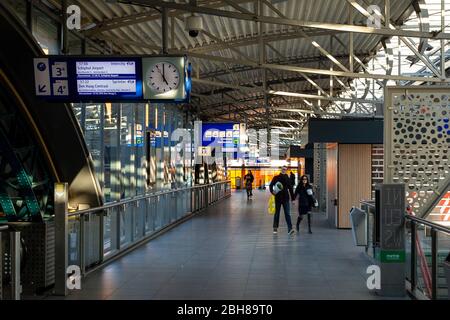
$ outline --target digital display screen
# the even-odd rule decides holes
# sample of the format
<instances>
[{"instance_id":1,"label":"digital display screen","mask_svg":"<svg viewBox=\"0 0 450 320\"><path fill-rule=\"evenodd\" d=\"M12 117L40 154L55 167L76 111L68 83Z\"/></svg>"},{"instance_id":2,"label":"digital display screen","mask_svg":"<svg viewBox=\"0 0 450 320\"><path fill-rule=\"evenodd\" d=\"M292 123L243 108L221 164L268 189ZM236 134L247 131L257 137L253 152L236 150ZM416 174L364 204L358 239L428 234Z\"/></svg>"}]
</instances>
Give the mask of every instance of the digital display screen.
<instances>
[{"instance_id":1,"label":"digital display screen","mask_svg":"<svg viewBox=\"0 0 450 320\"><path fill-rule=\"evenodd\" d=\"M224 148L233 149L228 151L236 151L240 143L240 123L202 123L202 146L206 147L212 144L220 145ZM225 152L227 150L222 150Z\"/></svg>"},{"instance_id":2,"label":"digital display screen","mask_svg":"<svg viewBox=\"0 0 450 320\"><path fill-rule=\"evenodd\" d=\"M128 58L120 57L110 57L106 58L102 57L51 57L44 59L35 59L35 78L37 95L44 96L57 101L83 102L98 101L139 101L143 99L142 76L142 66L141 59L137 57Z\"/></svg>"},{"instance_id":3,"label":"digital display screen","mask_svg":"<svg viewBox=\"0 0 450 320\"><path fill-rule=\"evenodd\" d=\"M140 85L136 61L125 60L127 61L75 61L76 79L76 89L79 96L89 97L87 96L128 99L142 98L142 85Z\"/></svg>"}]
</instances>

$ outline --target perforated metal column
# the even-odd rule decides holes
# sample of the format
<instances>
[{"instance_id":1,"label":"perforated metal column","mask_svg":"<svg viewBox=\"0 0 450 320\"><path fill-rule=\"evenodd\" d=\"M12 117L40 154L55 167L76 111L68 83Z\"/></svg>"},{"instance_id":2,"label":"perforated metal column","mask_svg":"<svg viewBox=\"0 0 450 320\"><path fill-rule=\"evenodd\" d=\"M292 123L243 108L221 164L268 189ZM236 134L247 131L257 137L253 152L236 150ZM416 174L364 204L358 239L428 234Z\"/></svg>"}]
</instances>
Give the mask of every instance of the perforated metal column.
<instances>
[{"instance_id":1,"label":"perforated metal column","mask_svg":"<svg viewBox=\"0 0 450 320\"><path fill-rule=\"evenodd\" d=\"M450 113L450 87L426 87L387 87L385 97L385 183L398 183L406 185L407 204L411 206L415 214L420 217L426 217L448 189L450 181L450 125L449 121Z\"/></svg>"}]
</instances>

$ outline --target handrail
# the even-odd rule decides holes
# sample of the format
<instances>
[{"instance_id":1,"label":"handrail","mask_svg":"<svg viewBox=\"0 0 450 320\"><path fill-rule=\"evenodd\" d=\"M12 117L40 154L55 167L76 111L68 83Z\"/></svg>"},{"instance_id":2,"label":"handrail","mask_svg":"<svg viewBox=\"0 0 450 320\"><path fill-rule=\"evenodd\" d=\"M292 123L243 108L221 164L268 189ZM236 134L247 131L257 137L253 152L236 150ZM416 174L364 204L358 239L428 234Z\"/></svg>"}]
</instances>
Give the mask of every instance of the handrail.
<instances>
[{"instance_id":1,"label":"handrail","mask_svg":"<svg viewBox=\"0 0 450 320\"><path fill-rule=\"evenodd\" d=\"M450 234L450 228L448 228L438 224L409 214L410 215L405 215L405 219L410 220L411 222L411 289L413 293L417 285L416 266L416 255L418 254L419 261L425 287L429 297L433 300L437 299L438 264L437 255L437 231L444 232L442 233ZM422 247L417 230L417 224L421 224L431 228L431 255L432 259L431 266L431 271L422 248Z\"/></svg>"},{"instance_id":2,"label":"handrail","mask_svg":"<svg viewBox=\"0 0 450 320\"><path fill-rule=\"evenodd\" d=\"M375 207L375 201L366 200L362 200L361 202L360 200L360 204L365 205L369 207Z\"/></svg>"},{"instance_id":3,"label":"handrail","mask_svg":"<svg viewBox=\"0 0 450 320\"><path fill-rule=\"evenodd\" d=\"M411 252L410 267L411 272L409 280L411 287L409 290L412 295L424 296L416 291L418 288L418 283L417 268L419 267L421 271L423 286L419 291L422 291L428 297L433 300L438 299L438 252L437 241L439 232L450 235L450 228L434 222L426 220L422 218L411 215L411 213L406 210L405 217L405 221L410 222L411 238ZM423 225L431 229L431 264L430 266L422 246L418 229L418 225ZM375 208L375 202L368 200L361 200L360 205L367 213Z\"/></svg>"},{"instance_id":4,"label":"handrail","mask_svg":"<svg viewBox=\"0 0 450 320\"><path fill-rule=\"evenodd\" d=\"M116 207L121 206L138 201L148 199L178 192L209 187L221 184L225 184L230 182L230 180L225 181L215 182L210 184L196 185L189 187L168 190L164 190L133 197L127 199L123 199L108 203L102 206L94 208L90 208L73 212L68 213L68 217L72 217L81 216L95 212L113 208Z\"/></svg>"},{"instance_id":5,"label":"handrail","mask_svg":"<svg viewBox=\"0 0 450 320\"><path fill-rule=\"evenodd\" d=\"M73 259L72 264L79 264L81 268L81 274L85 276L87 267L90 271L122 255L143 243L165 231L195 214L207 208L217 202L231 195L230 180L213 183L161 191L142 195L106 204L100 207L66 213L68 217L75 217L79 219L70 219L71 227L75 236L71 250L75 253ZM80 219L83 217L100 213L99 218L92 226L89 220ZM117 212L113 212L105 218L101 213L111 208L116 208ZM122 222L122 216L126 212L126 218ZM162 197L160 201L153 201L158 197ZM142 203L142 210L135 211L137 207L141 208ZM89 231L89 238L85 237ZM89 246L89 251L85 249Z\"/></svg>"},{"instance_id":6,"label":"handrail","mask_svg":"<svg viewBox=\"0 0 450 320\"><path fill-rule=\"evenodd\" d=\"M450 228L440 225L424 219L409 215L405 215L405 218L419 223L427 226L445 233L450 234Z\"/></svg>"},{"instance_id":7,"label":"handrail","mask_svg":"<svg viewBox=\"0 0 450 320\"><path fill-rule=\"evenodd\" d=\"M0 226L0 231L5 231L9 229L9 226Z\"/></svg>"}]
</instances>

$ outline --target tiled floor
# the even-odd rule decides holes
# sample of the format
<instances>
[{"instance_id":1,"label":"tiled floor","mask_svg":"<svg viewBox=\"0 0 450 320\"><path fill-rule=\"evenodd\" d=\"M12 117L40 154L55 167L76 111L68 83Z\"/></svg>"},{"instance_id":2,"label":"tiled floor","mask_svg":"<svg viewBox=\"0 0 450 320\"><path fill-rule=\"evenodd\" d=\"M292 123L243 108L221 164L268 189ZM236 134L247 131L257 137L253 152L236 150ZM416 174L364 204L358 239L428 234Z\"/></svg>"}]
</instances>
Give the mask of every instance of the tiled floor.
<instances>
[{"instance_id":1,"label":"tiled floor","mask_svg":"<svg viewBox=\"0 0 450 320\"><path fill-rule=\"evenodd\" d=\"M324 215L316 214L313 218L313 234L307 234L304 224L298 235L288 237L284 216L280 220L280 229L278 235L272 235L272 217L265 212L269 192L256 190L253 200L247 201L244 193L234 193L231 197L125 256L83 279L81 291L72 292L66 299L271 299L378 299L366 286L366 268L370 263L361 248L354 246L350 230L337 230L328 226ZM296 218L296 206L292 211L292 218Z\"/></svg>"}]
</instances>

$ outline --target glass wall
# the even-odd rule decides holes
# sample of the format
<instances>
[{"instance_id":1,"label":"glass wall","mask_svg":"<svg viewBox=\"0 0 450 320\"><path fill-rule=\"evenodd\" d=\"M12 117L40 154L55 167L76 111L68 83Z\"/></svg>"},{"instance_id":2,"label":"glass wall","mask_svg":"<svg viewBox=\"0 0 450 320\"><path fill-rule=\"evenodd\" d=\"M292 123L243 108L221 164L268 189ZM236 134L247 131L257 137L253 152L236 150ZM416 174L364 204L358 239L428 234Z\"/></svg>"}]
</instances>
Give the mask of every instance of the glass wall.
<instances>
[{"instance_id":1,"label":"glass wall","mask_svg":"<svg viewBox=\"0 0 450 320\"><path fill-rule=\"evenodd\" d=\"M35 9L32 21L33 25L32 28L34 36L43 50L47 54L59 54L60 45L59 40L59 24L54 21L42 12L35 8Z\"/></svg>"},{"instance_id":2,"label":"glass wall","mask_svg":"<svg viewBox=\"0 0 450 320\"><path fill-rule=\"evenodd\" d=\"M104 193L105 201L109 202L132 197L150 192L179 188L191 185L192 179L189 178L190 168L192 161L190 152L181 149L179 141L171 141L172 133L178 128L186 128L186 118L177 105L157 105L130 103L116 104L107 103L105 104L72 104L73 109L91 154L97 176Z\"/></svg>"},{"instance_id":3,"label":"glass wall","mask_svg":"<svg viewBox=\"0 0 450 320\"><path fill-rule=\"evenodd\" d=\"M26 15L27 9L26 0L6 0L7 4L12 8L15 13L26 26Z\"/></svg>"}]
</instances>

